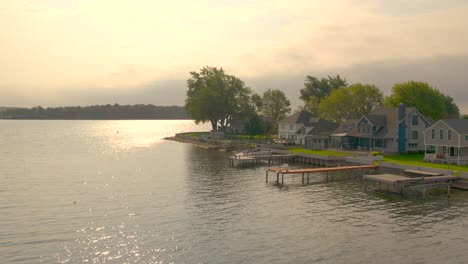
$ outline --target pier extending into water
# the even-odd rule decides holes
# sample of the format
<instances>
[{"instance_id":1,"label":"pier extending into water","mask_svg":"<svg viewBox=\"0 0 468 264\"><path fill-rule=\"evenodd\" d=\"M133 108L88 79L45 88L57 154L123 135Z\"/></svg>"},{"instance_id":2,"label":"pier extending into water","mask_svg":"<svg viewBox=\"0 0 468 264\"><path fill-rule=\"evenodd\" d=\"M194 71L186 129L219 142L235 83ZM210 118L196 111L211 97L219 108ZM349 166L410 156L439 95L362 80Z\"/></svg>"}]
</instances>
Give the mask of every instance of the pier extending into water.
<instances>
[{"instance_id":1,"label":"pier extending into water","mask_svg":"<svg viewBox=\"0 0 468 264\"><path fill-rule=\"evenodd\" d=\"M326 156L300 153L292 154L288 151L274 150L261 150L263 151L241 152L229 157L229 165L234 166L243 167L255 165L263 163L269 165L277 164L279 165L284 164L297 163L308 164L316 166L329 167L334 167L339 166L347 162L347 157L341 156L332 156L334 155Z\"/></svg>"},{"instance_id":2,"label":"pier extending into water","mask_svg":"<svg viewBox=\"0 0 468 264\"><path fill-rule=\"evenodd\" d=\"M310 176L315 174L316 175L319 173L326 173L326 180L329 181L329 173L334 172L342 171L346 171L353 172L349 175L355 177L367 172L375 170L378 167L374 165L362 165L360 166L348 166L332 167L316 168L294 169L288 169L287 167L271 168L266 170L266 182L268 182L269 176L269 172L273 172L276 173L277 179L278 184L281 175L281 184L284 184L284 175L289 174L302 174L302 184L310 184ZM330 176L333 181L333 175L330 175Z\"/></svg>"},{"instance_id":3,"label":"pier extending into water","mask_svg":"<svg viewBox=\"0 0 468 264\"><path fill-rule=\"evenodd\" d=\"M413 188L421 192L423 198L427 197L426 196L426 192L428 188L439 187L447 187L447 195L450 196L451 186L452 188L452 183L460 179L459 177L442 175L443 176L417 177L408 177L391 174L380 174L378 175L364 175L363 178L365 181L365 187L366 193L368 190L368 182L374 182L378 183L378 190L403 195L405 190L409 188Z\"/></svg>"}]
</instances>

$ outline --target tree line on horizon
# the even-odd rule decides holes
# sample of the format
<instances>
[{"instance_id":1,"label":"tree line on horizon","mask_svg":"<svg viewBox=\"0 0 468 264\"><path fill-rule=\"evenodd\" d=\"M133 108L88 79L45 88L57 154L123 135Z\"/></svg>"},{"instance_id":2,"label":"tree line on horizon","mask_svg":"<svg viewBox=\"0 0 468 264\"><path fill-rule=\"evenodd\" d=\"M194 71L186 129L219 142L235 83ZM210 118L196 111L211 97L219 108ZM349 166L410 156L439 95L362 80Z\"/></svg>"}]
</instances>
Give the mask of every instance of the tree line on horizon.
<instances>
[{"instance_id":1,"label":"tree line on horizon","mask_svg":"<svg viewBox=\"0 0 468 264\"><path fill-rule=\"evenodd\" d=\"M460 112L452 97L444 94L437 89L422 81L411 81L395 84L390 95L385 97L380 88L372 84L355 83L350 85L345 78L338 75L319 78L308 75L305 79L304 86L300 91L300 99L304 102L296 111L308 111L315 115L331 121L340 122L359 118L377 108L386 107L392 108L404 104L409 107L415 107L424 115L436 120L446 118L460 118ZM225 131L235 119L239 119L245 124L246 132L250 134L271 133L277 128L277 123L291 113L290 102L283 91L276 89L268 89L262 94L257 94L239 78L228 74L221 68L207 67L202 68L199 72L190 72L191 77L187 81L187 95L185 103L185 107L190 118L194 119L196 123L211 123L212 129ZM274 124L271 131L265 131L265 117L270 118Z\"/></svg>"},{"instance_id":2,"label":"tree line on horizon","mask_svg":"<svg viewBox=\"0 0 468 264\"><path fill-rule=\"evenodd\" d=\"M112 105L109 104L105 105L79 106L57 107L48 107L46 108L39 106L31 108L8 108L0 112L0 118L7 119L72 119L95 120L104 119L121 120L140 119L138 120L151 119L189 119L184 107L180 106L157 106L150 104L124 105L114 104Z\"/></svg>"}]
</instances>

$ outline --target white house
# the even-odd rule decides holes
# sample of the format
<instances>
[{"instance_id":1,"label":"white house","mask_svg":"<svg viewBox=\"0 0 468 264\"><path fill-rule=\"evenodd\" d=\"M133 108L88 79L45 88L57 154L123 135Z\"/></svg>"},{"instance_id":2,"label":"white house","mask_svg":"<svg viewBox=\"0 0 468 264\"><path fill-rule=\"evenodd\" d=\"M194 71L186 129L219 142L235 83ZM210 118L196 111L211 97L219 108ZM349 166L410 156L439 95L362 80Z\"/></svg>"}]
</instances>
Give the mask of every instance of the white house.
<instances>
[{"instance_id":1,"label":"white house","mask_svg":"<svg viewBox=\"0 0 468 264\"><path fill-rule=\"evenodd\" d=\"M468 119L446 119L444 120L440 120L435 123L424 131L425 157L425 161L441 163L456 163L454 164L464 165L468 164Z\"/></svg>"}]
</instances>

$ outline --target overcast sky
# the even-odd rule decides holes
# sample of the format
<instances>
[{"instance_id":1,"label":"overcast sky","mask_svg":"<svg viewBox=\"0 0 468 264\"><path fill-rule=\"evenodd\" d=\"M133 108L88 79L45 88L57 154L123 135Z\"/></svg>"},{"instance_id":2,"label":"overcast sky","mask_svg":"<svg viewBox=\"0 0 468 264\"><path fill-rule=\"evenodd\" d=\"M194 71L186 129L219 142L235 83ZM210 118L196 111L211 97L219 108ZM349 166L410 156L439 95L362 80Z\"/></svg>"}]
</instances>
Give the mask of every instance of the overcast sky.
<instances>
[{"instance_id":1,"label":"overcast sky","mask_svg":"<svg viewBox=\"0 0 468 264\"><path fill-rule=\"evenodd\" d=\"M308 0L301 1L219 0L164 1L150 0L2 0L0 11L0 106L34 106L153 103L159 105L183 105L185 98L186 82L190 72L207 65L221 67L245 81L248 86L259 92L272 88L284 90L295 106L299 105L299 93L306 75L321 76L339 74L347 78L350 83L359 82L376 84L388 95L394 83L410 80L426 81L443 92L452 96L464 113L468 113L468 12L468 2L464 0Z\"/></svg>"}]
</instances>

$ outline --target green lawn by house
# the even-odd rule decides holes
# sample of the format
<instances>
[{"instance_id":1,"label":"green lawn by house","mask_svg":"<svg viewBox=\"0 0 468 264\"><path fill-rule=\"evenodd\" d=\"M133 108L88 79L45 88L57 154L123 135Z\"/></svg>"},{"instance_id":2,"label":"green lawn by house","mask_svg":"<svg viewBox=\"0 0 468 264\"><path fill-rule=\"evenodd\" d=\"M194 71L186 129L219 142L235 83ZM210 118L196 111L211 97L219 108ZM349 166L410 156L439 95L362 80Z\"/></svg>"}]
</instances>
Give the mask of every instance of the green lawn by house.
<instances>
[{"instance_id":1,"label":"green lawn by house","mask_svg":"<svg viewBox=\"0 0 468 264\"><path fill-rule=\"evenodd\" d=\"M184 133L183 132L184 136L191 137L196 139L207 138L210 136L210 132L190 132L188 133Z\"/></svg>"},{"instance_id":2,"label":"green lawn by house","mask_svg":"<svg viewBox=\"0 0 468 264\"><path fill-rule=\"evenodd\" d=\"M423 167L430 167L435 168L452 170L459 171L464 171L468 172L468 166L463 166L447 164L440 164L425 162L423 161L424 157L424 154L403 154L399 155L392 155L384 156L384 161L389 162L403 164L413 165Z\"/></svg>"},{"instance_id":3,"label":"green lawn by house","mask_svg":"<svg viewBox=\"0 0 468 264\"><path fill-rule=\"evenodd\" d=\"M354 156L354 154L345 152L334 151L330 150L314 150L302 148L295 147L291 147L287 149L293 154L299 153L310 154L325 156Z\"/></svg>"}]
</instances>

